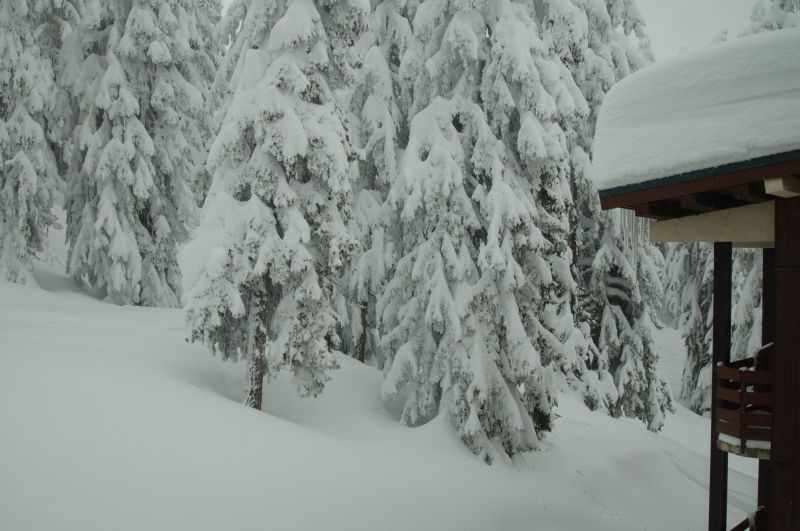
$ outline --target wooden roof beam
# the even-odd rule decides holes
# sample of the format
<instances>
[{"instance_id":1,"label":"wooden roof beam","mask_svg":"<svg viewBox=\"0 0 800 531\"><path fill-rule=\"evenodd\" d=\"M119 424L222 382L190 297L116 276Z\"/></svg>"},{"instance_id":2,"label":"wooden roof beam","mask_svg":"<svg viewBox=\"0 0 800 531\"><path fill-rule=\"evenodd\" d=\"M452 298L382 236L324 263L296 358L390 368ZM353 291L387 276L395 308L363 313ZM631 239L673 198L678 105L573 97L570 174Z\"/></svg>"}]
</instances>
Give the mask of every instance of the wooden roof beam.
<instances>
[{"instance_id":1,"label":"wooden roof beam","mask_svg":"<svg viewBox=\"0 0 800 531\"><path fill-rule=\"evenodd\" d=\"M770 195L785 198L800 196L800 178L793 176L769 179L764 181L765 192Z\"/></svg>"},{"instance_id":2,"label":"wooden roof beam","mask_svg":"<svg viewBox=\"0 0 800 531\"><path fill-rule=\"evenodd\" d=\"M696 214L694 211L683 208L679 202L663 201L655 201L653 202L640 204L635 206L634 210L637 216L658 220L663 220L676 218Z\"/></svg>"},{"instance_id":3,"label":"wooden roof beam","mask_svg":"<svg viewBox=\"0 0 800 531\"><path fill-rule=\"evenodd\" d=\"M758 204L716 211L697 215L659 221L651 224L651 239L654 243L675 242L730 242L739 247L759 247L770 248L774 246L775 234L774 202L765 202Z\"/></svg>"},{"instance_id":4,"label":"wooden roof beam","mask_svg":"<svg viewBox=\"0 0 800 531\"><path fill-rule=\"evenodd\" d=\"M680 198L680 204L682 208L697 213L704 213L723 209L740 207L750 203L749 201L743 201L724 194L719 194L715 192L702 192L695 194L688 195Z\"/></svg>"},{"instance_id":5,"label":"wooden roof beam","mask_svg":"<svg viewBox=\"0 0 800 531\"><path fill-rule=\"evenodd\" d=\"M719 193L729 196L740 202L753 204L769 200L769 198L764 191L764 184L760 182L736 186L726 189L719 190Z\"/></svg>"}]
</instances>

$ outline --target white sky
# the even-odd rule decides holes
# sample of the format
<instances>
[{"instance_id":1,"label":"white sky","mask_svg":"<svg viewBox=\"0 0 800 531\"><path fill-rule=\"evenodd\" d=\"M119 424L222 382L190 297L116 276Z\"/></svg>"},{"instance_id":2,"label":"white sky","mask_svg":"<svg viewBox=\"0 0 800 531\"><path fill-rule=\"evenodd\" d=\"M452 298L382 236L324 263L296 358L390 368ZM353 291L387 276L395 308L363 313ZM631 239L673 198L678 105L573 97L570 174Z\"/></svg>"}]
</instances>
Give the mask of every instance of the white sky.
<instances>
[{"instance_id":1,"label":"white sky","mask_svg":"<svg viewBox=\"0 0 800 531\"><path fill-rule=\"evenodd\" d=\"M636 0L644 15L657 59L663 59L677 54L685 47L691 49L706 45L722 30L728 29L732 38L737 35L748 23L751 10L757 0ZM225 9L232 0L221 0Z\"/></svg>"},{"instance_id":2,"label":"white sky","mask_svg":"<svg viewBox=\"0 0 800 531\"><path fill-rule=\"evenodd\" d=\"M750 13L757 0L636 0L647 24L648 32L652 40L657 60L664 59L679 53L683 47L691 49L706 45L722 30L729 29L729 37L735 37L748 24Z\"/></svg>"}]
</instances>

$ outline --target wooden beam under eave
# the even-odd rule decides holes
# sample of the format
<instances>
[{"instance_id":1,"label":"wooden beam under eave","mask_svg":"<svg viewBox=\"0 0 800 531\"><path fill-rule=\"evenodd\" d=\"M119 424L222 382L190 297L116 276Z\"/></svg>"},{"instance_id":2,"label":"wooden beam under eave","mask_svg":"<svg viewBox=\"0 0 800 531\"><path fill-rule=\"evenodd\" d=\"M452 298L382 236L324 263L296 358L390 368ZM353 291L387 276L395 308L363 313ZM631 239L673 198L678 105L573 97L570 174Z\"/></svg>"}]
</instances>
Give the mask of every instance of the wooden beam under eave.
<instances>
[{"instance_id":1,"label":"wooden beam under eave","mask_svg":"<svg viewBox=\"0 0 800 531\"><path fill-rule=\"evenodd\" d=\"M686 195L712 191L718 191L762 182L767 179L789 176L800 175L800 157L786 161L727 172L722 174L715 174L663 184L657 182L643 183L642 187L631 191L608 195L609 191L601 192L601 209L606 210L614 208L630 208L634 206L656 201L673 200Z\"/></svg>"},{"instance_id":2,"label":"wooden beam under eave","mask_svg":"<svg viewBox=\"0 0 800 531\"><path fill-rule=\"evenodd\" d=\"M655 243L676 242L730 242L739 247L773 248L775 239L775 213L774 201L756 204L663 221L658 221L651 224L651 241Z\"/></svg>"},{"instance_id":3,"label":"wooden beam under eave","mask_svg":"<svg viewBox=\"0 0 800 531\"><path fill-rule=\"evenodd\" d=\"M785 198L790 198L800 196L800 178L792 176L769 179L764 181L765 192L770 195Z\"/></svg>"}]
</instances>

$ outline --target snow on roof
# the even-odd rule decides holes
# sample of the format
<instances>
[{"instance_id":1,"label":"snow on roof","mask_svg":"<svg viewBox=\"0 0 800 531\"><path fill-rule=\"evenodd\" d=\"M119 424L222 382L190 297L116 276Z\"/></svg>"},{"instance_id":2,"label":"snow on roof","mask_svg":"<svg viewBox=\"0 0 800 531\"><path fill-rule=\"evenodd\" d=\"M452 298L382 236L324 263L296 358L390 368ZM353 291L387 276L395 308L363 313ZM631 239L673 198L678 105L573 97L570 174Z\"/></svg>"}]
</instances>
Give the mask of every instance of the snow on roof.
<instances>
[{"instance_id":1,"label":"snow on roof","mask_svg":"<svg viewBox=\"0 0 800 531\"><path fill-rule=\"evenodd\" d=\"M591 175L598 189L621 193L657 185L656 180L702 170L800 150L800 29L789 29L740 38L672 58L643 69L618 83L606 96L598 118Z\"/></svg>"}]
</instances>

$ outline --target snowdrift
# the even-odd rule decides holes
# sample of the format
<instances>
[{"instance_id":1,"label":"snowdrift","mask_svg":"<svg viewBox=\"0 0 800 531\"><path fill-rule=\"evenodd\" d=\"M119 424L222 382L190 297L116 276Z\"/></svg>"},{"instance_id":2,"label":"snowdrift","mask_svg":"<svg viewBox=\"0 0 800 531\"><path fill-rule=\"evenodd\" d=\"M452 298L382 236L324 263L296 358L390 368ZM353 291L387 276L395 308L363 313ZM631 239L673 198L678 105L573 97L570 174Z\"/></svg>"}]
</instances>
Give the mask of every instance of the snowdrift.
<instances>
[{"instance_id":1,"label":"snowdrift","mask_svg":"<svg viewBox=\"0 0 800 531\"><path fill-rule=\"evenodd\" d=\"M602 413L592 413L573 397L562 396L556 430L547 438L547 448L513 464L484 465L461 444L443 418L416 429L402 427L380 398L381 373L346 357L327 390L316 400L298 398L288 380L269 383L263 414L242 406L244 366L220 362L202 349L186 343L181 311L112 306L92 299L51 269L36 273L41 289L0 283L0 529L9 530L310 530L654 530L699 529L705 526L708 421L682 410L662 435L651 434L638 422L613 420ZM756 488L748 462L744 474L732 470L731 521L740 519L751 509Z\"/></svg>"}]
</instances>

